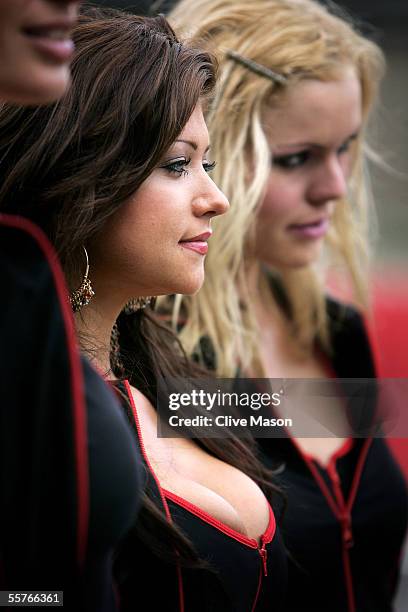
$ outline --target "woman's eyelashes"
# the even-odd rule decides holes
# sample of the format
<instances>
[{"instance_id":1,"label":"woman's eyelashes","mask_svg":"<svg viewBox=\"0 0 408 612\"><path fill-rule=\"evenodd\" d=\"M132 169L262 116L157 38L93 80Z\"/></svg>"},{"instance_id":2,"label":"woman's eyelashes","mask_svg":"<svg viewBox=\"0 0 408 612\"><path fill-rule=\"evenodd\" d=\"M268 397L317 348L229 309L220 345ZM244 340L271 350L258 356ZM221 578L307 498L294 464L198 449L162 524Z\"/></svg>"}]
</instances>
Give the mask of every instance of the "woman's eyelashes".
<instances>
[{"instance_id":1,"label":"woman's eyelashes","mask_svg":"<svg viewBox=\"0 0 408 612\"><path fill-rule=\"evenodd\" d=\"M337 154L340 155L349 151L350 149L351 143L352 143L354 139L349 139L337 150Z\"/></svg>"},{"instance_id":2,"label":"woman's eyelashes","mask_svg":"<svg viewBox=\"0 0 408 612\"><path fill-rule=\"evenodd\" d=\"M161 167L170 173L179 176L185 176L189 174L188 167L191 163L191 158L180 157L180 158L175 159L168 162ZM202 165L204 169L207 173L211 172L217 163L215 162L202 161Z\"/></svg>"},{"instance_id":3,"label":"woman's eyelashes","mask_svg":"<svg viewBox=\"0 0 408 612\"><path fill-rule=\"evenodd\" d=\"M215 168L216 164L216 162L215 161L211 162L205 161L207 162L203 162L203 167L206 172L209 173Z\"/></svg>"},{"instance_id":4,"label":"woman's eyelashes","mask_svg":"<svg viewBox=\"0 0 408 612\"><path fill-rule=\"evenodd\" d=\"M179 176L185 175L189 174L187 168L191 162L191 158L179 157L181 158L174 159L168 162L162 166L165 170L172 174Z\"/></svg>"},{"instance_id":5,"label":"woman's eyelashes","mask_svg":"<svg viewBox=\"0 0 408 612\"><path fill-rule=\"evenodd\" d=\"M292 170L300 167L313 160L318 154L311 149L306 149L298 152L282 155L274 155L272 158L272 165L285 170ZM338 148L336 152L339 156L349 152L352 143L355 139L355 136L346 141Z\"/></svg>"},{"instance_id":6,"label":"woman's eyelashes","mask_svg":"<svg viewBox=\"0 0 408 612\"><path fill-rule=\"evenodd\" d=\"M297 168L305 164L308 160L310 156L310 151L306 150L300 152L283 155L277 155L273 156L272 161L272 166L277 166L283 169L289 170Z\"/></svg>"}]
</instances>

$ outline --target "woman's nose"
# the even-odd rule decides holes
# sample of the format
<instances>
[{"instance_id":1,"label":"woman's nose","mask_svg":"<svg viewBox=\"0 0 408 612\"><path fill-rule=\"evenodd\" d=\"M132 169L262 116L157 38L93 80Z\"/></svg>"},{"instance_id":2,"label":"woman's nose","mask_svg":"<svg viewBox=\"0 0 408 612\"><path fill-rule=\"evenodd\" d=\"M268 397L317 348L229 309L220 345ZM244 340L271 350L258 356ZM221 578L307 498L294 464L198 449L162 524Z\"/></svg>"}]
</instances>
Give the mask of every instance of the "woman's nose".
<instances>
[{"instance_id":1,"label":"woman's nose","mask_svg":"<svg viewBox=\"0 0 408 612\"><path fill-rule=\"evenodd\" d=\"M208 216L212 217L224 214L228 211L230 205L228 200L225 195L208 176L206 189L202 192L200 196L195 199L194 206L194 213L198 216L208 215Z\"/></svg>"},{"instance_id":2,"label":"woman's nose","mask_svg":"<svg viewBox=\"0 0 408 612\"><path fill-rule=\"evenodd\" d=\"M341 160L336 154L325 162L318 170L317 174L314 178L309 190L308 199L310 203L317 206L322 205L328 202L337 200L345 196L347 192L347 176Z\"/></svg>"}]
</instances>

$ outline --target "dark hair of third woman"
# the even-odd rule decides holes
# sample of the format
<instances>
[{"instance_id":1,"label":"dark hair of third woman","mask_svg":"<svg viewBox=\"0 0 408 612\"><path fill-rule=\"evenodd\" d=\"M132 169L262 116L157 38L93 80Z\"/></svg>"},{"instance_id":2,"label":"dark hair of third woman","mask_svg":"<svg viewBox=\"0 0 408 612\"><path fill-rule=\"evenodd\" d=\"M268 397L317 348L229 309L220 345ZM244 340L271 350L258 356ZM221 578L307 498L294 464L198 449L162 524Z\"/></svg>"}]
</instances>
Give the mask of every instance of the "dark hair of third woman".
<instances>
[{"instance_id":1,"label":"dark hair of third woman","mask_svg":"<svg viewBox=\"0 0 408 612\"><path fill-rule=\"evenodd\" d=\"M41 226L57 249L71 290L77 288L84 267L82 246L103 227L110 217L138 188L154 169L186 124L197 103L210 95L215 83L215 66L213 58L206 52L179 43L164 17L145 18L106 9L86 9L74 34L76 53L72 66L72 86L63 99L52 106L31 108L2 107L0 113L0 209L29 217ZM157 383L167 377L194 377L199 372L187 359L174 336L158 319L148 307L132 315L121 314L118 319L124 376L155 405ZM166 520L146 494L143 508L132 533L163 558L190 566L201 566L192 546L179 530ZM274 489L269 472L257 461L249 443L231 437L226 439L201 439L196 441L210 453L243 471L259 484L270 499ZM134 549L131 534L128 538L130 558Z\"/></svg>"}]
</instances>

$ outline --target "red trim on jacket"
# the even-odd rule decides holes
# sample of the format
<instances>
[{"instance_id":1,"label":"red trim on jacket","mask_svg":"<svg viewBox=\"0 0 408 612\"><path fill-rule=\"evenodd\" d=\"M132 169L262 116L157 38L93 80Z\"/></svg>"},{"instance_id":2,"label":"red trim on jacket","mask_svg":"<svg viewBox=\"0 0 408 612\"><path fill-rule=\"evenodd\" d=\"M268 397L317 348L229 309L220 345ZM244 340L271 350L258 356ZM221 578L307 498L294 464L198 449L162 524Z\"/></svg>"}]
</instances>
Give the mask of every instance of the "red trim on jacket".
<instances>
[{"instance_id":1,"label":"red trim on jacket","mask_svg":"<svg viewBox=\"0 0 408 612\"><path fill-rule=\"evenodd\" d=\"M64 274L58 260L55 250L41 229L27 219L17 216L0 213L0 224L9 227L26 232L37 244L44 255L50 269L55 286L65 330L71 376L72 401L75 439L74 443L76 464L78 502L77 507L77 552L79 566L83 567L86 557L89 522L89 483L87 437L87 424L82 366L80 362L72 311L68 299L68 290L66 286Z\"/></svg>"},{"instance_id":2,"label":"red trim on jacket","mask_svg":"<svg viewBox=\"0 0 408 612\"><path fill-rule=\"evenodd\" d=\"M331 457L327 467L327 472L332 482L334 491L334 497L319 472L310 455L302 451L301 447L297 443L293 438L292 442L306 464L313 477L323 494L334 515L339 522L341 527L342 539L342 554L348 605L348 612L356 612L356 607L350 561L349 551L353 544L352 521L351 515L353 506L357 493L369 449L373 440L372 438L367 438L361 450L353 477L348 499L345 501L341 488L340 480L336 468L336 460L340 457L345 455L351 448L354 442L354 439L348 439Z\"/></svg>"},{"instance_id":3,"label":"red trim on jacket","mask_svg":"<svg viewBox=\"0 0 408 612\"><path fill-rule=\"evenodd\" d=\"M267 576L267 553L266 546L272 541L276 531L276 523L274 514L268 502L269 518L267 528L260 538L260 543L255 539L238 532L189 501L163 488L165 496L190 512L208 524L242 544L258 551L260 558L260 565L258 582L253 604L251 608L251 612L255 611L261 590L264 576Z\"/></svg>"},{"instance_id":4,"label":"red trim on jacket","mask_svg":"<svg viewBox=\"0 0 408 612\"><path fill-rule=\"evenodd\" d=\"M261 559L258 584L257 589L251 611L254 612L258 601L263 579L263 576L267 576L267 556L266 545L272 541L276 531L276 520L270 504L268 502L269 518L267 527L260 539L260 543L255 539L238 532L189 501L170 491L162 487L159 480L154 471L147 455L144 443L136 407L129 383L126 379L124 383L130 402L134 421L137 429L141 451L145 461L157 485L163 505L165 509L167 520L172 524L172 517L167 502L167 498L186 509L199 518L240 543L258 551ZM184 612L184 598L181 568L178 564L178 569L180 600L180 611Z\"/></svg>"},{"instance_id":5,"label":"red trim on jacket","mask_svg":"<svg viewBox=\"0 0 408 612\"><path fill-rule=\"evenodd\" d=\"M346 455L350 452L354 445L355 440L352 438L347 438L339 448L331 454L328 463L328 465L335 463L338 459ZM318 463L322 466L323 469L327 469L325 467L318 458L313 456L313 454L308 452L301 449L296 440L297 439L293 439L293 442L302 456Z\"/></svg>"},{"instance_id":6,"label":"red trim on jacket","mask_svg":"<svg viewBox=\"0 0 408 612\"><path fill-rule=\"evenodd\" d=\"M226 524L220 521L202 509L191 502L168 490L163 488L164 495L173 501L215 528L232 538L243 544L255 549L259 548L258 542L255 538L251 538L235 530ZM276 529L276 521L270 504L268 503L269 518L267 528L260 538L262 543L267 544L271 542L274 536Z\"/></svg>"},{"instance_id":7,"label":"red trim on jacket","mask_svg":"<svg viewBox=\"0 0 408 612\"><path fill-rule=\"evenodd\" d=\"M154 471L147 455L144 443L137 411L130 385L128 380L123 380L128 395L134 420L138 434L140 447L145 461L156 483L158 489L168 522L172 524L172 519L168 504L159 480ZM184 603L184 591L182 574L180 564L177 564L178 586L179 592L180 612L184 612L185 608Z\"/></svg>"}]
</instances>

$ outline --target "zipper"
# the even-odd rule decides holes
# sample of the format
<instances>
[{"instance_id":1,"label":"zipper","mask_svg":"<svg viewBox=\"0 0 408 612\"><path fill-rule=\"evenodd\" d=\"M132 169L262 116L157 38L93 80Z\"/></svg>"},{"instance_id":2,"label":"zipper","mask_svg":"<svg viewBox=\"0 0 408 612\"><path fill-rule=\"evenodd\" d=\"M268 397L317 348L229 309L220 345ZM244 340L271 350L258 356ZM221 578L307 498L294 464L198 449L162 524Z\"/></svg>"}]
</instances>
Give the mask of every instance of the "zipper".
<instances>
[{"instance_id":1,"label":"zipper","mask_svg":"<svg viewBox=\"0 0 408 612\"><path fill-rule=\"evenodd\" d=\"M350 549L354 545L352 527L351 513L359 485L362 472L365 462L372 440L372 438L367 438L361 450L353 478L350 492L347 501L344 498L341 488L341 482L336 467L336 459L341 455L343 451L349 448L346 443L340 453L338 452L333 455L326 469L333 486L334 495L332 494L318 470L311 456L303 452L294 439L293 442L299 453L308 467L316 483L320 489L334 515L340 524L342 547L341 545L345 587L348 605L347 612L355 612L356 609L355 604L353 578L351 569L350 558Z\"/></svg>"},{"instance_id":2,"label":"zipper","mask_svg":"<svg viewBox=\"0 0 408 612\"><path fill-rule=\"evenodd\" d=\"M267 567L267 561L268 553L266 547L272 540L276 530L276 522L271 508L269 505L269 522L265 533L261 536L261 540L259 544L255 539L249 538L231 528L190 502L167 490L163 489L165 496L195 515L225 534L246 546L258 551L261 563L260 564L258 584L251 611L254 612L257 604L262 587L264 577L268 576Z\"/></svg>"},{"instance_id":3,"label":"zipper","mask_svg":"<svg viewBox=\"0 0 408 612\"><path fill-rule=\"evenodd\" d=\"M342 531L342 536L344 545L346 549L350 549L354 546L354 542L353 537L351 519L350 514L346 512L340 516L340 520Z\"/></svg>"},{"instance_id":4,"label":"zipper","mask_svg":"<svg viewBox=\"0 0 408 612\"><path fill-rule=\"evenodd\" d=\"M352 529L352 522L350 512L344 499L343 492L342 494L340 479L336 467L334 463L330 463L327 470L332 481L335 495L337 500L338 508L338 519L340 523L342 535L343 544L346 549L352 548L354 544Z\"/></svg>"},{"instance_id":5,"label":"zipper","mask_svg":"<svg viewBox=\"0 0 408 612\"><path fill-rule=\"evenodd\" d=\"M261 562L259 574L258 585L257 590L251 610L251 612L255 611L257 605L263 582L263 578L268 575L267 570L267 552L266 545L267 543L263 535L261 539L261 545L257 548L260 556Z\"/></svg>"},{"instance_id":6,"label":"zipper","mask_svg":"<svg viewBox=\"0 0 408 612\"><path fill-rule=\"evenodd\" d=\"M261 558L263 571L263 575L266 577L268 575L267 570L267 554L266 545L263 539L262 537L261 543L261 547L257 547Z\"/></svg>"},{"instance_id":7,"label":"zipper","mask_svg":"<svg viewBox=\"0 0 408 612\"><path fill-rule=\"evenodd\" d=\"M351 488L347 502L344 498L341 488L341 482L336 467L335 461L337 457L333 457L326 470L332 482L334 493L334 497L330 492L325 482L315 466L311 457L307 456L298 448L300 453L327 501L327 502L340 524L342 541L342 554L345 584L348 606L348 612L356 612L354 593L353 578L351 570L350 557L350 550L354 544L353 538L351 512L357 492L363 469L370 446L372 442L372 438L365 439L365 441L359 457L353 479Z\"/></svg>"}]
</instances>

